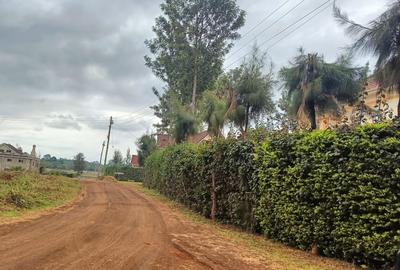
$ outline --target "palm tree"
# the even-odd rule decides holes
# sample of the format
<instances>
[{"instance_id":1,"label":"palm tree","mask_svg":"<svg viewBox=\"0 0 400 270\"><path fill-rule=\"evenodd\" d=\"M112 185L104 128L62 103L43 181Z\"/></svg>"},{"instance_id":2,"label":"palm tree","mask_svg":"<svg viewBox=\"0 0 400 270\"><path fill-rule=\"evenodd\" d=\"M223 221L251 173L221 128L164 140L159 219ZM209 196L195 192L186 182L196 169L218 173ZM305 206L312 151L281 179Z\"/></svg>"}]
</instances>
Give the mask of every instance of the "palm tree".
<instances>
[{"instance_id":1,"label":"palm tree","mask_svg":"<svg viewBox=\"0 0 400 270\"><path fill-rule=\"evenodd\" d=\"M304 50L301 48L298 56L296 56L290 66L282 68L279 74L284 83L284 87L288 90L289 106L289 113L299 119L308 118L312 130L317 129L317 112L323 113L328 111L340 113L340 102L346 102L351 103L356 101L363 85L362 81L366 77L362 75L366 72L365 68L352 67L351 62L349 57L340 57L335 63L326 63L323 58L317 54L305 54Z\"/></svg>"},{"instance_id":2,"label":"palm tree","mask_svg":"<svg viewBox=\"0 0 400 270\"><path fill-rule=\"evenodd\" d=\"M266 70L265 54L261 53L257 46L254 46L252 53L249 59L246 59L240 67L232 71L230 75L231 79L232 87L234 91L230 96L236 100L230 104L234 105L229 112L229 118L239 129L243 136L246 134L252 120L255 121L265 115L275 111L275 106L272 97L272 89L275 82L273 78L272 67L272 63L270 69Z\"/></svg>"},{"instance_id":3,"label":"palm tree","mask_svg":"<svg viewBox=\"0 0 400 270\"><path fill-rule=\"evenodd\" d=\"M195 134L198 130L198 120L194 114L188 109L190 108L183 107L178 109L176 113L174 126L173 133L175 141L178 144L186 141L189 136Z\"/></svg>"},{"instance_id":4,"label":"palm tree","mask_svg":"<svg viewBox=\"0 0 400 270\"><path fill-rule=\"evenodd\" d=\"M228 76L226 75L221 75L214 83L213 88L204 92L201 100L199 109L200 115L200 119L207 124L208 129L208 133L212 136L217 137L221 137L224 126L226 121L229 117L230 113L236 109L236 97L232 86Z\"/></svg>"},{"instance_id":5,"label":"palm tree","mask_svg":"<svg viewBox=\"0 0 400 270\"><path fill-rule=\"evenodd\" d=\"M369 22L368 27L358 24L353 21L337 7L335 2L334 9L334 14L340 24L347 26L347 32L350 36L354 37L355 41L351 47L351 51L357 51L371 54L377 57L377 60L375 72L375 77L382 87L388 87L392 92L395 88L399 96L397 113L400 117L400 1L396 0L389 7L386 11L377 18Z\"/></svg>"}]
</instances>

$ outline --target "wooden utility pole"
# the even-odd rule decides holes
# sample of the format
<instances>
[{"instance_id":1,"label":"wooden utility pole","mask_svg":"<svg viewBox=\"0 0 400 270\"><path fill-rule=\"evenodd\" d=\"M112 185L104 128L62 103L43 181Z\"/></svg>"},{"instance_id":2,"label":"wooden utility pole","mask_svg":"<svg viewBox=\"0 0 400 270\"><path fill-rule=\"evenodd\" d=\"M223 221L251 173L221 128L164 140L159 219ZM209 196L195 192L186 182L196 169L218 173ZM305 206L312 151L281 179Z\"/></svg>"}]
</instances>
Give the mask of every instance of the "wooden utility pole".
<instances>
[{"instance_id":1,"label":"wooden utility pole","mask_svg":"<svg viewBox=\"0 0 400 270\"><path fill-rule=\"evenodd\" d=\"M107 140L107 144L105 156L104 166L108 165L107 164L107 160L109 145L110 138L111 132L111 128L114 123L113 120L112 116L111 115L110 120L108 133Z\"/></svg>"},{"instance_id":2,"label":"wooden utility pole","mask_svg":"<svg viewBox=\"0 0 400 270\"><path fill-rule=\"evenodd\" d=\"M103 154L105 145L105 141L103 141L102 148L101 152L99 165L98 172L98 176L100 176L101 169L102 163Z\"/></svg>"}]
</instances>

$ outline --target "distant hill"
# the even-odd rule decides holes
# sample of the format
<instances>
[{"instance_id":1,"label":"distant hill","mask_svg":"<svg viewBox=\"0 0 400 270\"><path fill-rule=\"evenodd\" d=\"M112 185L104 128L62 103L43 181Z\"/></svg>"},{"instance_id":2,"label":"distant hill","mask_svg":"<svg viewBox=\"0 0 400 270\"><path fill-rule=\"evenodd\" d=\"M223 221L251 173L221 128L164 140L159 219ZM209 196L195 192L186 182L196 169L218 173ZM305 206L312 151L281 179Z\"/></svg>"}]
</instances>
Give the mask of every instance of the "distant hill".
<instances>
[{"instance_id":1,"label":"distant hill","mask_svg":"<svg viewBox=\"0 0 400 270\"><path fill-rule=\"evenodd\" d=\"M52 156L49 154L45 154L41 160L41 165L45 168L51 169L68 170L73 170L73 161L72 159L58 158L54 157L56 156ZM86 165L85 171L96 171L98 168L99 162L91 162L85 161Z\"/></svg>"}]
</instances>

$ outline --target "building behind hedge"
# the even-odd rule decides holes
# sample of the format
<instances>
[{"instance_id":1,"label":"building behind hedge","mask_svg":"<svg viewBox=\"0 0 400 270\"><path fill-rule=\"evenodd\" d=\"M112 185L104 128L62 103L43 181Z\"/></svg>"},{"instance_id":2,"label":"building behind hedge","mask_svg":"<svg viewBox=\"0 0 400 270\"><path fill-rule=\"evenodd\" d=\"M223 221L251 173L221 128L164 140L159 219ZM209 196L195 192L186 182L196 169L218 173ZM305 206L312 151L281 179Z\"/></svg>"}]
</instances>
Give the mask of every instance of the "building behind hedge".
<instances>
[{"instance_id":1,"label":"building behind hedge","mask_svg":"<svg viewBox=\"0 0 400 270\"><path fill-rule=\"evenodd\" d=\"M319 129L324 130L328 129L331 125L335 125L341 123L346 117L350 123L353 121L357 110L356 106L347 104L341 104L342 108L340 113L338 114L327 113L327 114L318 115L317 120ZM377 81L373 77L369 77L365 90L366 95L365 100L365 104L368 109L370 113L374 111L377 104L377 97L381 88ZM399 98L399 91L397 90L390 91L390 89L386 89L384 95L381 100L381 106L383 107L386 102L389 108L389 110L394 113L392 114L397 117L397 109ZM371 115L367 118L367 122L372 123L372 117ZM306 122L307 124L308 119L301 119L300 122Z\"/></svg>"},{"instance_id":2,"label":"building behind hedge","mask_svg":"<svg viewBox=\"0 0 400 270\"><path fill-rule=\"evenodd\" d=\"M36 147L34 144L30 154L23 152L22 148L17 148L10 144L2 143L0 146L0 171L9 170L15 168L20 168L23 170L35 171L39 171L39 166L40 162L36 154Z\"/></svg>"}]
</instances>

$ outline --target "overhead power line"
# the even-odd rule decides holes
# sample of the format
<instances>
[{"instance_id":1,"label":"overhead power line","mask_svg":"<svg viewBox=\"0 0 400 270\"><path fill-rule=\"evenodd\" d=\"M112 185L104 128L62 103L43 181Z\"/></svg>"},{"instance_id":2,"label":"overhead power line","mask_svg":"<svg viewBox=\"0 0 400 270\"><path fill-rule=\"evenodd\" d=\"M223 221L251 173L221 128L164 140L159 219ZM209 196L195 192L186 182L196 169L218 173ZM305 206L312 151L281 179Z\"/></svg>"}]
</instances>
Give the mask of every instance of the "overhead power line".
<instances>
[{"instance_id":1,"label":"overhead power line","mask_svg":"<svg viewBox=\"0 0 400 270\"><path fill-rule=\"evenodd\" d=\"M242 35L241 39L243 39L252 32L256 29L267 20L282 8L289 2L291 1L289 0L286 1L270 13L258 23L254 26L248 31L244 34Z\"/></svg>"},{"instance_id":2,"label":"overhead power line","mask_svg":"<svg viewBox=\"0 0 400 270\"><path fill-rule=\"evenodd\" d=\"M288 33L288 34L284 36L267 48L267 50L269 50L282 41L288 37L299 29L303 26L309 22L317 16L319 15L330 7L328 4L326 7L325 7L317 13L315 14L300 25Z\"/></svg>"},{"instance_id":3,"label":"overhead power line","mask_svg":"<svg viewBox=\"0 0 400 270\"><path fill-rule=\"evenodd\" d=\"M334 0L328 0L323 3L303 16L280 31L263 42L259 46L261 47L270 41L281 35L285 32L305 19L310 16L313 15L311 18L302 24L298 27L295 29L297 30L307 22L324 11L324 10L330 6L328 4ZM252 52L248 52L235 60L235 61L229 64L225 69L227 70L235 64L250 54ZM294 31L290 32L293 33ZM286 37L289 35L285 36Z\"/></svg>"},{"instance_id":4,"label":"overhead power line","mask_svg":"<svg viewBox=\"0 0 400 270\"><path fill-rule=\"evenodd\" d=\"M301 5L306 0L302 0L299 2L293 7L277 19L265 28L260 32L254 36L251 40L242 46L238 49L231 53L226 59L227 60L231 58L239 52L245 48L251 43L252 43L257 40L257 37L261 35L271 28L286 17L287 16Z\"/></svg>"}]
</instances>

